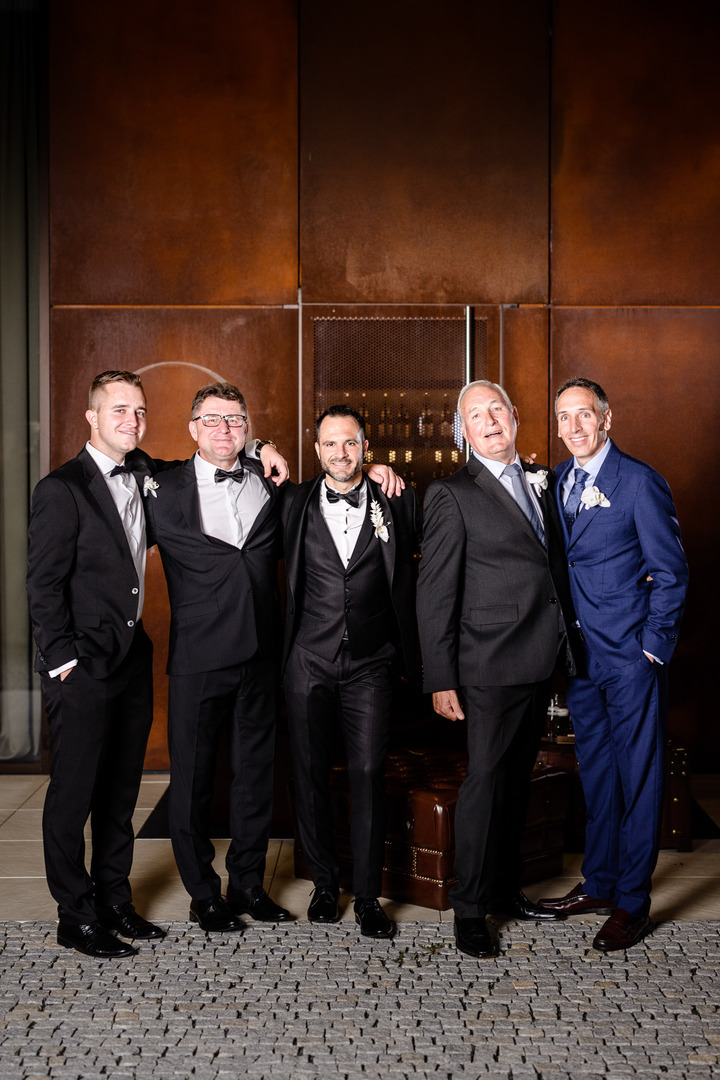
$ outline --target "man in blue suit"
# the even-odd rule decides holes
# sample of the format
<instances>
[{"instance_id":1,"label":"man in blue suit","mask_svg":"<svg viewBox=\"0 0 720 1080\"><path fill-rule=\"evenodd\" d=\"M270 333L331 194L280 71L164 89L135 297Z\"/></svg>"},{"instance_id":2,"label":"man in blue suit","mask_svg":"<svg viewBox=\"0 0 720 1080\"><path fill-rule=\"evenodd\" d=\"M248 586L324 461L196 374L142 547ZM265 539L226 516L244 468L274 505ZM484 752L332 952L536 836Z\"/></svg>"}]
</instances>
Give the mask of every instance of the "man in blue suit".
<instances>
[{"instance_id":1,"label":"man in blue suit","mask_svg":"<svg viewBox=\"0 0 720 1080\"><path fill-rule=\"evenodd\" d=\"M648 465L621 452L608 437L612 416L606 395L599 385L581 377L562 384L555 398L558 433L574 457L556 467L557 491L565 535L572 597L586 647L586 671L569 681L567 696L575 732L580 774L588 810L583 881L565 897L541 900L539 905L561 914L603 913L610 916L593 940L593 947L604 952L627 948L639 941L649 928L650 886L659 848L667 719L668 665L676 644L689 575L671 492L665 480Z\"/></svg>"}]
</instances>

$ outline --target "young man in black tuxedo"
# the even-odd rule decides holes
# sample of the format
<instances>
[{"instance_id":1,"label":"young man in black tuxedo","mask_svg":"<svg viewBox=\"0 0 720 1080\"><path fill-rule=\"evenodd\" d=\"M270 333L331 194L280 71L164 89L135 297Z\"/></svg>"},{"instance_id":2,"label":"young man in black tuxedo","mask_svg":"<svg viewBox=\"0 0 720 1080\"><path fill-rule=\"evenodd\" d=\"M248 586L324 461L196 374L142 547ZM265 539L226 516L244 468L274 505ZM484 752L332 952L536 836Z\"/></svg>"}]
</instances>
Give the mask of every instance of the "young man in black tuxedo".
<instances>
[{"instance_id":1,"label":"young man in black tuxedo","mask_svg":"<svg viewBox=\"0 0 720 1080\"><path fill-rule=\"evenodd\" d=\"M351 792L351 836L356 919L364 936L390 938L395 929L376 899L381 891L386 824L384 767L390 727L391 670L396 660L412 671L416 655L413 560L420 544L415 493L410 486L390 500L376 482L362 472L367 445L360 415L344 405L330 407L316 422L316 450L323 472L317 477L285 491L282 506L287 583L287 611L283 665L293 763L296 818L300 839L316 889L307 913L311 922L330 923L338 920L339 865L333 842L329 782L333 743L338 724L343 730Z\"/></svg>"},{"instance_id":2,"label":"young man in black tuxedo","mask_svg":"<svg viewBox=\"0 0 720 1080\"><path fill-rule=\"evenodd\" d=\"M146 401L140 378L129 371L107 371L93 380L86 414L91 438L79 455L39 481L33 496L29 536L28 597L50 731L53 760L43 817L44 850L48 886L59 907L58 943L96 957L127 957L137 950L117 937L158 939L165 932L141 918L133 909L129 879L133 849L132 815L135 807L152 716L152 645L142 626L146 533L141 491L156 471L154 462L137 448L146 430ZM93 851L89 873L85 866L83 830L90 815Z\"/></svg>"},{"instance_id":3,"label":"young man in black tuxedo","mask_svg":"<svg viewBox=\"0 0 720 1080\"><path fill-rule=\"evenodd\" d=\"M520 889L520 845L529 795L529 783L546 714L552 672L558 659L575 670L566 635L574 623L560 522L551 472L522 464L515 450L518 415L503 388L481 379L465 386L457 402L464 435L473 451L466 465L448 478L432 483L426 496L423 550L418 585L418 618L426 691L432 692L435 711L453 721L467 718L468 774L459 791L455 822L456 840L455 875L459 879L451 894L458 949L473 956L497 956L498 945L484 916L503 913L520 919L550 919L559 917L532 904Z\"/></svg>"}]
</instances>

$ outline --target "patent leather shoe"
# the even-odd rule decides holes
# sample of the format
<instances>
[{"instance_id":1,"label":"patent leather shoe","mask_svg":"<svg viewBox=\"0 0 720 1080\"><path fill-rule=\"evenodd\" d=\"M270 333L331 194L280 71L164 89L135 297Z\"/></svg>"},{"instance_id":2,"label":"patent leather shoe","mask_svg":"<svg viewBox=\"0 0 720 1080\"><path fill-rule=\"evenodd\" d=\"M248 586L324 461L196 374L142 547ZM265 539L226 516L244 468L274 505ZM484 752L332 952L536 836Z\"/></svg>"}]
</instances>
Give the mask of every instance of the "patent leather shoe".
<instances>
[{"instance_id":1,"label":"patent leather shoe","mask_svg":"<svg viewBox=\"0 0 720 1080\"><path fill-rule=\"evenodd\" d=\"M59 945L68 948L73 948L82 953L97 958L121 958L136 955L137 951L133 946L121 941L107 930L97 921L87 924L71 924L61 920L58 925L57 934L57 941Z\"/></svg>"},{"instance_id":2,"label":"patent leather shoe","mask_svg":"<svg viewBox=\"0 0 720 1080\"><path fill-rule=\"evenodd\" d=\"M624 909L616 908L610 917L603 925L593 941L593 948L603 952L615 951L629 948L641 940L649 930L651 924L648 916L633 916Z\"/></svg>"},{"instance_id":3,"label":"patent leather shoe","mask_svg":"<svg viewBox=\"0 0 720 1080\"><path fill-rule=\"evenodd\" d=\"M192 899L190 907L189 916L191 921L198 923L201 929L208 933L225 932L238 932L244 930L244 925L241 920L237 919L221 897L217 896L207 899Z\"/></svg>"},{"instance_id":4,"label":"patent leather shoe","mask_svg":"<svg viewBox=\"0 0 720 1080\"><path fill-rule=\"evenodd\" d=\"M356 898L354 905L355 919L359 926L362 936L380 939L388 939L393 937L396 929L394 923L389 919L376 898Z\"/></svg>"},{"instance_id":5,"label":"patent leather shoe","mask_svg":"<svg viewBox=\"0 0 720 1080\"><path fill-rule=\"evenodd\" d=\"M522 891L518 891L505 902L501 908L502 913L513 918L525 921L559 921L565 918L565 914L544 908L532 902Z\"/></svg>"},{"instance_id":6,"label":"patent leather shoe","mask_svg":"<svg viewBox=\"0 0 720 1080\"><path fill-rule=\"evenodd\" d=\"M611 915L614 905L612 899L599 899L586 894L582 883L578 883L569 893L561 897L539 899L537 903L538 907L567 916L585 914L598 914Z\"/></svg>"},{"instance_id":7,"label":"patent leather shoe","mask_svg":"<svg viewBox=\"0 0 720 1080\"><path fill-rule=\"evenodd\" d=\"M456 917L454 921L454 933L458 950L466 954L478 958L491 958L499 955L499 946L496 938L484 918L480 917L460 918Z\"/></svg>"},{"instance_id":8,"label":"patent leather shoe","mask_svg":"<svg viewBox=\"0 0 720 1080\"><path fill-rule=\"evenodd\" d=\"M135 910L131 901L120 905L113 905L99 910L98 917L103 928L123 937L134 939L160 939L166 937L166 931L142 918Z\"/></svg>"},{"instance_id":9,"label":"patent leather shoe","mask_svg":"<svg viewBox=\"0 0 720 1080\"><path fill-rule=\"evenodd\" d=\"M227 896L226 904L233 915L249 914L255 921L274 922L291 921L293 917L290 912L275 903L261 886L256 886Z\"/></svg>"},{"instance_id":10,"label":"patent leather shoe","mask_svg":"<svg viewBox=\"0 0 720 1080\"><path fill-rule=\"evenodd\" d=\"M338 905L338 889L328 885L318 885L314 890L312 899L307 912L307 917L311 923L335 923L339 921L340 917Z\"/></svg>"}]
</instances>

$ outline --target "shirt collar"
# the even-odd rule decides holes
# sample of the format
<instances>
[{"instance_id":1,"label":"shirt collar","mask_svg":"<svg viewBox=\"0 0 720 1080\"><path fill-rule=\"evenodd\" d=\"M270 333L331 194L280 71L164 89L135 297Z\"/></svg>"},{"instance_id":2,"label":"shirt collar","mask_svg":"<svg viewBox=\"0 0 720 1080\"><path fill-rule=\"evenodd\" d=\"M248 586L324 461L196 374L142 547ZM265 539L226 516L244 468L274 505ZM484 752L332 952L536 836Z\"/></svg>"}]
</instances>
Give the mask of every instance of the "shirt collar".
<instances>
[{"instance_id":1,"label":"shirt collar","mask_svg":"<svg viewBox=\"0 0 720 1080\"><path fill-rule=\"evenodd\" d=\"M582 468L588 474L594 485L595 481L600 470L605 461L611 445L611 440L608 436L602 450L600 451L584 465L580 466L575 458L573 458L573 464L574 468Z\"/></svg>"},{"instance_id":2,"label":"shirt collar","mask_svg":"<svg viewBox=\"0 0 720 1080\"><path fill-rule=\"evenodd\" d=\"M207 461L201 457L197 451L194 456L194 461L196 476L199 480L214 481L215 473L217 466ZM238 466L238 458L236 460L228 471L235 471Z\"/></svg>"},{"instance_id":3,"label":"shirt collar","mask_svg":"<svg viewBox=\"0 0 720 1080\"><path fill-rule=\"evenodd\" d=\"M471 447L471 453L499 480L507 465L506 463L483 457L475 452ZM516 451L515 457L510 464L516 463L522 465L519 456Z\"/></svg>"},{"instance_id":4,"label":"shirt collar","mask_svg":"<svg viewBox=\"0 0 720 1080\"><path fill-rule=\"evenodd\" d=\"M85 446L85 448L96 464L105 477L116 467L124 464L125 458L119 463L94 446L88 441Z\"/></svg>"},{"instance_id":5,"label":"shirt collar","mask_svg":"<svg viewBox=\"0 0 720 1080\"><path fill-rule=\"evenodd\" d=\"M348 494L353 491L355 491L362 488L364 484L364 474L357 484L352 487L348 492L344 492L340 493L338 490L338 494ZM323 495L327 501L327 489L328 491L327 479L325 478L322 483ZM362 498L362 491L361 496Z\"/></svg>"}]
</instances>

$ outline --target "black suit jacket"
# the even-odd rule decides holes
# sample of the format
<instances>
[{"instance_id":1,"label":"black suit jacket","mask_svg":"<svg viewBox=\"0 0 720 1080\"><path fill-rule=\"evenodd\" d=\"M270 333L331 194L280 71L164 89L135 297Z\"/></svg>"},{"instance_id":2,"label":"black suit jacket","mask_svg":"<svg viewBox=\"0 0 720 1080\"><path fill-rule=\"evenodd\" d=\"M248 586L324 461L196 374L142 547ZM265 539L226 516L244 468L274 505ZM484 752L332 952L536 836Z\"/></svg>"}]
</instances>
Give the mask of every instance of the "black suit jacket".
<instances>
[{"instance_id":1,"label":"black suit jacket","mask_svg":"<svg viewBox=\"0 0 720 1080\"><path fill-rule=\"evenodd\" d=\"M421 530L415 490L408 486L399 497L386 498L379 484L366 477L368 487L367 510L369 516L371 500L380 504L384 520L389 523L387 543L376 538L373 530L366 535L365 542L380 543L385 572L395 615L397 620L405 669L412 676L417 669L417 639L414 612L415 577L414 558L419 550ZM289 484L283 493L282 517L287 580L285 637L283 655L283 669L295 639L299 614L303 601L303 559L309 503L313 499L319 499L319 488L324 479L324 473L297 486ZM374 650L373 642L361 640L363 632L372 633L373 596L360 597L353 613L356 622L358 643L366 654ZM364 542L361 534L357 544Z\"/></svg>"},{"instance_id":2,"label":"black suit jacket","mask_svg":"<svg viewBox=\"0 0 720 1080\"><path fill-rule=\"evenodd\" d=\"M156 497L146 499L146 512L161 555L170 597L171 615L168 673L172 675L218 670L247 660L259 651L270 659L277 650L279 627L277 576L278 488L263 476L262 466L241 454L244 468L260 476L269 495L241 549L202 532L194 459L159 475Z\"/></svg>"},{"instance_id":3,"label":"black suit jacket","mask_svg":"<svg viewBox=\"0 0 720 1080\"><path fill-rule=\"evenodd\" d=\"M87 661L91 675L101 679L112 673L125 658L133 639L137 610L139 582L120 517L104 477L86 449L40 481L33 494L29 536L27 587L34 638L37 644L36 671L51 671L79 657ZM126 465L134 471L141 493L145 477L155 475L156 463L139 449L126 455Z\"/></svg>"},{"instance_id":4,"label":"black suit jacket","mask_svg":"<svg viewBox=\"0 0 720 1080\"><path fill-rule=\"evenodd\" d=\"M473 454L467 464L450 477L430 484L425 501L423 550L418 583L418 619L426 692L437 692L465 686L493 686L531 684L550 676L557 659L561 608L567 629L574 622L561 529L553 487L553 473L547 472L548 487L540 497L547 547L543 547L523 511L494 475ZM539 471L537 466L523 466L525 470Z\"/></svg>"}]
</instances>

